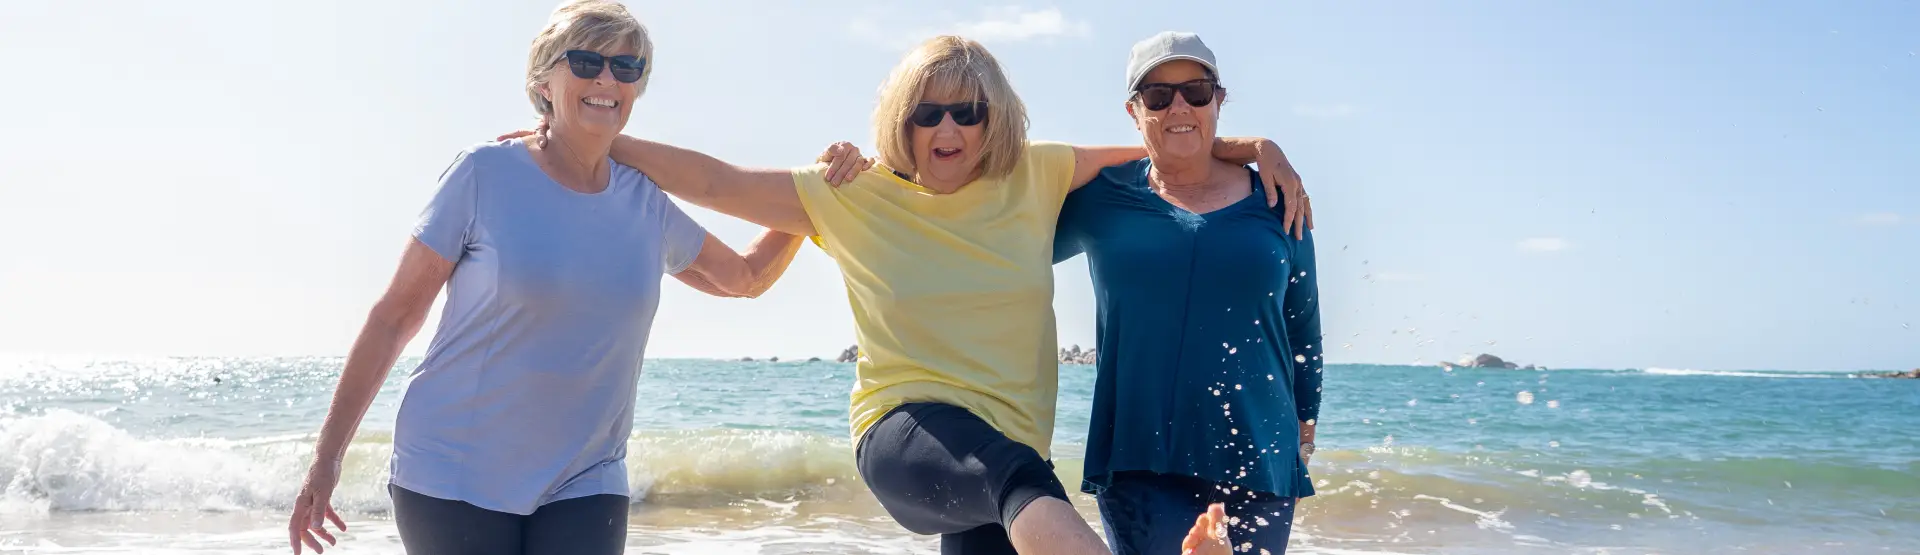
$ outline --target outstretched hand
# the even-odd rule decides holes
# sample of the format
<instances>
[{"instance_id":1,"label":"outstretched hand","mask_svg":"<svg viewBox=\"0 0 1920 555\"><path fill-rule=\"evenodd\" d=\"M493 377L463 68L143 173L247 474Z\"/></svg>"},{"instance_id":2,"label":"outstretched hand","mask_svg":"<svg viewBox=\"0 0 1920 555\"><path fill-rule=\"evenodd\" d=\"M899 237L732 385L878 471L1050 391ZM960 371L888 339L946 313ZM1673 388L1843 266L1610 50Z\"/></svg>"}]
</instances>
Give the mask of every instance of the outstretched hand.
<instances>
[{"instance_id":1,"label":"outstretched hand","mask_svg":"<svg viewBox=\"0 0 1920 555\"><path fill-rule=\"evenodd\" d=\"M830 145L815 161L829 164L825 174L826 182L837 187L852 181L858 174L871 168L875 164L872 159L860 157L860 150L849 142L842 141Z\"/></svg>"}]
</instances>

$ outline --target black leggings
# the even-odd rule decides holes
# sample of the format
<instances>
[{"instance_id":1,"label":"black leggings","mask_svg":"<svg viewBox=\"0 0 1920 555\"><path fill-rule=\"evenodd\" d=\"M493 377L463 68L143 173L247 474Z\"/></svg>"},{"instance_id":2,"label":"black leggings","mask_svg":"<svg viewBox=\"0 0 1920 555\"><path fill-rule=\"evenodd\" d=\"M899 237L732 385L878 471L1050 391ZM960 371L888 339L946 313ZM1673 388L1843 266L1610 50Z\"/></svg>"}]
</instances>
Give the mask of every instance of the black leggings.
<instances>
[{"instance_id":1,"label":"black leggings","mask_svg":"<svg viewBox=\"0 0 1920 555\"><path fill-rule=\"evenodd\" d=\"M629 499L618 495L597 495L554 502L540 507L534 514L525 516L483 509L464 502L431 497L389 484L395 510L395 520L406 552L411 555L615 555L624 551Z\"/></svg>"},{"instance_id":2,"label":"black leggings","mask_svg":"<svg viewBox=\"0 0 1920 555\"><path fill-rule=\"evenodd\" d=\"M1033 500L1049 497L1067 501L1067 495L1049 463L1030 447L1011 439L965 408L939 403L908 403L887 413L868 430L856 450L857 469L883 508L902 526L918 534L941 534L941 553L948 555L1016 555L1008 531L1016 516Z\"/></svg>"}]
</instances>

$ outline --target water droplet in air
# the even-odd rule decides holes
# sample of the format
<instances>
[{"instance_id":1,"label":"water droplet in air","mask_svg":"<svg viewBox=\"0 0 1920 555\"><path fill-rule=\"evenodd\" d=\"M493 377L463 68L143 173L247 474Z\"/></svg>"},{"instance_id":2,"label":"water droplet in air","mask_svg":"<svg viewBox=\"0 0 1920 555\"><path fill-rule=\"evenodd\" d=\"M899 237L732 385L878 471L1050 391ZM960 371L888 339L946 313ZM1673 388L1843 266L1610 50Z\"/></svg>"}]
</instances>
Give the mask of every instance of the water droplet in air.
<instances>
[{"instance_id":1,"label":"water droplet in air","mask_svg":"<svg viewBox=\"0 0 1920 555\"><path fill-rule=\"evenodd\" d=\"M1791 489L1793 487L1790 481L1783 481L1787 488Z\"/></svg>"},{"instance_id":2,"label":"water droplet in air","mask_svg":"<svg viewBox=\"0 0 1920 555\"><path fill-rule=\"evenodd\" d=\"M1232 429L1230 429L1230 434L1233 435L1238 435L1237 427Z\"/></svg>"},{"instance_id":3,"label":"water droplet in air","mask_svg":"<svg viewBox=\"0 0 1920 555\"><path fill-rule=\"evenodd\" d=\"M1295 358L1296 363L1305 363L1307 358L1303 355L1296 355Z\"/></svg>"},{"instance_id":4,"label":"water droplet in air","mask_svg":"<svg viewBox=\"0 0 1920 555\"><path fill-rule=\"evenodd\" d=\"M1240 384L1235 384L1234 389L1237 390L1242 390L1242 385Z\"/></svg>"},{"instance_id":5,"label":"water droplet in air","mask_svg":"<svg viewBox=\"0 0 1920 555\"><path fill-rule=\"evenodd\" d=\"M1273 381L1274 380L1274 376L1272 374L1268 374L1267 377L1267 378L1269 381Z\"/></svg>"},{"instance_id":6,"label":"water droplet in air","mask_svg":"<svg viewBox=\"0 0 1920 555\"><path fill-rule=\"evenodd\" d=\"M1521 391L1516 394L1516 400L1523 405L1529 405L1533 403L1534 399L1533 393L1529 391Z\"/></svg>"},{"instance_id":7,"label":"water droplet in air","mask_svg":"<svg viewBox=\"0 0 1920 555\"><path fill-rule=\"evenodd\" d=\"M1228 354L1236 354L1237 352L1237 348L1233 348L1231 346L1228 350Z\"/></svg>"},{"instance_id":8,"label":"water droplet in air","mask_svg":"<svg viewBox=\"0 0 1920 555\"><path fill-rule=\"evenodd\" d=\"M1307 426L1312 426L1316 425L1317 421L1317 419L1310 419L1306 421Z\"/></svg>"},{"instance_id":9,"label":"water droplet in air","mask_svg":"<svg viewBox=\"0 0 1920 555\"><path fill-rule=\"evenodd\" d=\"M1258 319L1255 319L1253 322L1254 325L1258 325L1262 322Z\"/></svg>"}]
</instances>

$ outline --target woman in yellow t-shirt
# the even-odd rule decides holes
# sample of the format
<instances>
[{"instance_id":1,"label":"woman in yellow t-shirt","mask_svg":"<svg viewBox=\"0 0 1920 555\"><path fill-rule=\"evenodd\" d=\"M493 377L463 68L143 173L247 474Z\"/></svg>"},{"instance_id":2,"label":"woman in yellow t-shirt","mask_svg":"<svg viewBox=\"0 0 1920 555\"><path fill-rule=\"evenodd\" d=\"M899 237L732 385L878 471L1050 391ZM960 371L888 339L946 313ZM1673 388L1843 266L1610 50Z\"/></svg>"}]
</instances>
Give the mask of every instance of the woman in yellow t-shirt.
<instances>
[{"instance_id":1,"label":"woman in yellow t-shirt","mask_svg":"<svg viewBox=\"0 0 1920 555\"><path fill-rule=\"evenodd\" d=\"M839 264L855 316L860 351L850 409L858 472L893 518L915 534L940 534L943 553L1106 554L1102 541L1073 509L1049 462L1057 382L1056 335L1052 305L1052 239L1065 196L1107 167L1147 156L1144 147L1090 147L1028 141L1025 109L996 60L975 41L943 35L909 52L883 87L874 118L879 165L861 160L849 144L837 144L820 158L835 163L791 170L744 169L693 151L633 138L617 138L611 153L614 161L640 169L673 196L780 231L811 237ZM1276 145L1261 139L1220 139L1213 151L1222 160L1261 163L1269 207L1283 194L1300 198L1299 180ZM1187 547L1224 555L1224 516L1217 506L1198 517ZM1306 213L1290 200L1286 219L1303 229Z\"/></svg>"}]
</instances>

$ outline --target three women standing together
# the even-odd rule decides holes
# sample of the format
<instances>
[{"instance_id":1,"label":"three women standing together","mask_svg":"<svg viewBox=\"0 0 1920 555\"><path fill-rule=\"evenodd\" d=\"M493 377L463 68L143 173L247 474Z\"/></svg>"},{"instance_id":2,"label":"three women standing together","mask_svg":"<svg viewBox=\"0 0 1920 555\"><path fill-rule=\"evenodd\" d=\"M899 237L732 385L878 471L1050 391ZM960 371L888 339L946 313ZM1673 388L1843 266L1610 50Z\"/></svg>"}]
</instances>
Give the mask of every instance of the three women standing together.
<instances>
[{"instance_id":1,"label":"three women standing together","mask_svg":"<svg viewBox=\"0 0 1920 555\"><path fill-rule=\"evenodd\" d=\"M449 292L442 321L423 363L409 376L394 433L391 491L402 541L412 554L620 553L625 542L628 489L624 462L638 377L664 274L716 296L756 296L773 284L807 236L839 263L862 349L851 399L851 433L860 476L891 516L911 532L940 535L943 553L1108 554L1110 550L1072 507L1049 461L1057 379L1052 263L1087 253L1098 301L1098 374L1083 490L1096 494L1112 553L1284 552L1295 499L1313 494L1306 470L1319 397L1320 337L1307 199L1280 149L1268 140L1214 137L1225 93L1214 54L1193 34L1163 33L1136 44L1128 65L1126 107L1146 146L1090 147L1028 140L1026 110L995 59L977 43L953 36L934 38L909 53L883 86L874 117L877 164L842 142L821 157L825 164L791 170L743 169L693 151L619 135L650 76L653 48L644 28L619 3L583 0L563 5L533 43L526 80L530 100L545 123L537 134L473 147L456 158L421 218L391 286L375 306L348 360L289 526L293 551L334 543L324 519L345 526L328 503L348 443L387 372L422 322L443 284ZM742 255L701 229L667 195L769 228Z\"/></svg>"}]
</instances>

